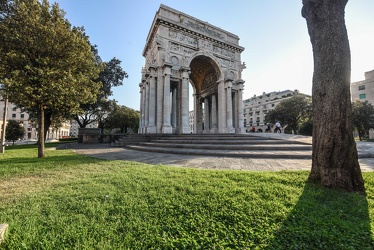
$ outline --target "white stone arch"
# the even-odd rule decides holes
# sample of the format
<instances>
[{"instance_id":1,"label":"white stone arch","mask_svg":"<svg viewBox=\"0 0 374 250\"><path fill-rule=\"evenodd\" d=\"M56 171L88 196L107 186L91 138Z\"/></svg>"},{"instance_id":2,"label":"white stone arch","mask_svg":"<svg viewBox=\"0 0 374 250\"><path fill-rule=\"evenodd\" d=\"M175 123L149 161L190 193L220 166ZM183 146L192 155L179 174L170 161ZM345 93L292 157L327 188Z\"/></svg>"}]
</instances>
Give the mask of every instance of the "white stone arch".
<instances>
[{"instance_id":1,"label":"white stone arch","mask_svg":"<svg viewBox=\"0 0 374 250\"><path fill-rule=\"evenodd\" d=\"M175 133L179 134L190 133L189 126L189 84L191 84L194 91L195 111L195 122L199 123L195 132L202 133L244 133L242 105L242 88L244 81L241 80L241 66L240 55L244 48L239 45L239 37L233 34L166 6L161 5L154 18L143 53L145 59L145 66L142 71L142 81L139 86L141 98L140 109L140 133ZM205 110L203 115L202 106Z\"/></svg>"}]
</instances>

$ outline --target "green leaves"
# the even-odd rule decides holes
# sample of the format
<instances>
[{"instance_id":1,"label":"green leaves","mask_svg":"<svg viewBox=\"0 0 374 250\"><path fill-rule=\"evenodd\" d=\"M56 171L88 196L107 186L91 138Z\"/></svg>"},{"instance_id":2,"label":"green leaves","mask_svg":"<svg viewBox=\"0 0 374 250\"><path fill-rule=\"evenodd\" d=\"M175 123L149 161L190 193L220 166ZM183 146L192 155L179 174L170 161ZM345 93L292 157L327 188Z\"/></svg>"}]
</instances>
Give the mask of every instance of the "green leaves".
<instances>
[{"instance_id":1,"label":"green leaves","mask_svg":"<svg viewBox=\"0 0 374 250\"><path fill-rule=\"evenodd\" d=\"M69 21L64 17L65 13L56 3L51 6L47 0L40 1L32 0L28 1L14 1L12 12L0 21L0 42L2 46L0 53L0 81L4 83L5 90L11 102L28 110L35 110L36 105L52 112L56 115L78 112L80 104L94 102L101 87L101 82L97 80L102 69L102 65L95 62L95 57L91 50L91 46L83 28L71 27ZM40 109L35 113L40 114Z\"/></svg>"},{"instance_id":2,"label":"green leaves","mask_svg":"<svg viewBox=\"0 0 374 250\"><path fill-rule=\"evenodd\" d=\"M10 140L14 142L15 141L22 138L25 134L25 131L23 127L18 121L13 120L9 120L5 131L6 131L6 135L5 136L6 140Z\"/></svg>"},{"instance_id":3,"label":"green leaves","mask_svg":"<svg viewBox=\"0 0 374 250\"><path fill-rule=\"evenodd\" d=\"M291 97L283 101L273 110L272 110L267 114L266 119L267 122L275 123L277 120L281 122L282 126L288 125L288 127L296 133L297 133L301 122L305 120L307 121L311 118L312 106L310 97L303 95L299 94Z\"/></svg>"},{"instance_id":4,"label":"green leaves","mask_svg":"<svg viewBox=\"0 0 374 250\"><path fill-rule=\"evenodd\" d=\"M362 102L360 100L356 100L356 101L352 103L352 122L353 126L357 131L359 135L359 139L362 140L362 136L371 129L374 128L374 106L370 103L368 101Z\"/></svg>"}]
</instances>

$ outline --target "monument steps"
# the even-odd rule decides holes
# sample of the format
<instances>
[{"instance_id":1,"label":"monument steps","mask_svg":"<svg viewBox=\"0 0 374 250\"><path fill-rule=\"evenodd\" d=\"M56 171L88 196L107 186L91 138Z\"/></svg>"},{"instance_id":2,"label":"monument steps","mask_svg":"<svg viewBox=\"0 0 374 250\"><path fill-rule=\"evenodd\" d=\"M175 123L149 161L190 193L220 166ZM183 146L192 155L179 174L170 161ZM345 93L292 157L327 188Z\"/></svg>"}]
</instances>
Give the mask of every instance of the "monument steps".
<instances>
[{"instance_id":1,"label":"monument steps","mask_svg":"<svg viewBox=\"0 0 374 250\"><path fill-rule=\"evenodd\" d=\"M270 138L262 136L257 136L245 134L203 134L169 135L155 135L134 135L130 137L120 139L111 145L114 146L120 146L139 151L191 155L200 155L209 156L230 157L279 159L310 159L312 154L312 144L299 141L294 141Z\"/></svg>"},{"instance_id":2,"label":"monument steps","mask_svg":"<svg viewBox=\"0 0 374 250\"><path fill-rule=\"evenodd\" d=\"M262 144L226 144L228 143L221 144L217 144L213 142L211 143L207 142L203 143L203 142L196 143L192 141L186 141L182 143L168 143L164 141L154 141L152 142L139 143L138 146L152 147L171 148L186 148L195 149L218 150L275 150L279 150L277 151L286 150L290 151L299 150L310 150L312 149L311 145L300 145L280 144L275 145L270 143Z\"/></svg>"}]
</instances>

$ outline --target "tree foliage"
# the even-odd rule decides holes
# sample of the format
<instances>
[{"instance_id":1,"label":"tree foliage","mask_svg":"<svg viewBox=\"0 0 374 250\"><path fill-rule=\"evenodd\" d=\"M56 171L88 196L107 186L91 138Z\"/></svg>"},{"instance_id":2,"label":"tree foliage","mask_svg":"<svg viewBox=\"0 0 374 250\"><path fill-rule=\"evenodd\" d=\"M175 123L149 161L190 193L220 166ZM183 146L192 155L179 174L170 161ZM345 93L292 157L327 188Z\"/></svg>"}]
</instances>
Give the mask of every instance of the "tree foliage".
<instances>
[{"instance_id":1,"label":"tree foliage","mask_svg":"<svg viewBox=\"0 0 374 250\"><path fill-rule=\"evenodd\" d=\"M359 100L357 100L352 103L352 118L353 126L358 133L360 142L362 138L369 130L374 128L374 106L370 103L368 101L362 102Z\"/></svg>"},{"instance_id":2,"label":"tree foliage","mask_svg":"<svg viewBox=\"0 0 374 250\"><path fill-rule=\"evenodd\" d=\"M102 62L102 60L98 53L97 46L91 46L91 49L95 57L95 63L104 65L99 74L99 76L95 81L103 83L97 95L96 101L91 103L84 103L80 106L82 111L81 113L77 113L73 115L73 119L77 121L78 125L83 128L92 123L96 121L100 122L100 118L102 114L105 110L108 105L109 100L107 99L113 94L112 89L113 87L122 86L124 78L128 78L128 74L122 69L120 60L116 58L112 58L109 62Z\"/></svg>"},{"instance_id":3,"label":"tree foliage","mask_svg":"<svg viewBox=\"0 0 374 250\"><path fill-rule=\"evenodd\" d=\"M351 62L349 42L345 22L345 6L349 0L303 0L302 15L306 20L309 35L313 50L314 67L312 93L313 113L313 138L312 167L309 180L315 183L319 183L326 187L344 189L348 191L366 192L358 160L357 148L354 140L351 115L350 84Z\"/></svg>"},{"instance_id":4,"label":"tree foliage","mask_svg":"<svg viewBox=\"0 0 374 250\"><path fill-rule=\"evenodd\" d=\"M9 120L7 124L6 131L5 139L7 140L11 140L13 143L14 146L14 141L15 141L24 137L25 133L24 127L22 126L21 126L20 122L19 122L15 120Z\"/></svg>"},{"instance_id":5,"label":"tree foliage","mask_svg":"<svg viewBox=\"0 0 374 250\"><path fill-rule=\"evenodd\" d=\"M311 98L308 96L300 94L297 94L281 102L277 105L275 109L271 110L265 117L265 121L269 123L274 123L279 120L283 126L287 124L287 128L291 130L296 134L298 133L298 129L302 122L303 121L308 119L311 115Z\"/></svg>"},{"instance_id":6,"label":"tree foliage","mask_svg":"<svg viewBox=\"0 0 374 250\"><path fill-rule=\"evenodd\" d=\"M127 133L129 128L130 129L136 133L139 127L139 118L140 116L138 111L132 109L122 105L116 105L112 111L109 114L106 121L107 127L108 128L114 129L118 129L120 133Z\"/></svg>"},{"instance_id":7,"label":"tree foliage","mask_svg":"<svg viewBox=\"0 0 374 250\"><path fill-rule=\"evenodd\" d=\"M88 39L83 28L72 27L68 20L64 17L65 13L56 3L51 6L47 0L40 1L36 0L28 1L14 1L13 11L0 22L0 42L2 46L0 53L0 78L4 85L10 101L27 110L36 109L39 124L38 128L39 144L38 157L44 157L44 132L44 114L45 110L57 111L67 114L79 111L81 103L94 102L101 84L97 79L102 66L96 64Z\"/></svg>"}]
</instances>

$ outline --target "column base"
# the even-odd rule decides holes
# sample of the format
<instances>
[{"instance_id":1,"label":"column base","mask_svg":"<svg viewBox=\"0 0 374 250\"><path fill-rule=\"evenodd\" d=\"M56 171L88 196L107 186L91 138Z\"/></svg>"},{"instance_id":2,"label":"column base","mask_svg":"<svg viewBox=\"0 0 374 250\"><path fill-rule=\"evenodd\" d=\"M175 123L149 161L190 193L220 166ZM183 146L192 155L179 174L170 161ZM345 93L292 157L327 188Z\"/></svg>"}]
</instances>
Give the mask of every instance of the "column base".
<instances>
[{"instance_id":1,"label":"column base","mask_svg":"<svg viewBox=\"0 0 374 250\"><path fill-rule=\"evenodd\" d=\"M182 134L190 134L191 132L190 127L188 126L181 126L179 129L179 133Z\"/></svg>"},{"instance_id":2,"label":"column base","mask_svg":"<svg viewBox=\"0 0 374 250\"><path fill-rule=\"evenodd\" d=\"M156 126L148 126L146 129L146 133L151 134L157 133L156 132Z\"/></svg>"},{"instance_id":3,"label":"column base","mask_svg":"<svg viewBox=\"0 0 374 250\"><path fill-rule=\"evenodd\" d=\"M211 134L217 134L218 132L218 128L211 128L210 131Z\"/></svg>"},{"instance_id":4,"label":"column base","mask_svg":"<svg viewBox=\"0 0 374 250\"><path fill-rule=\"evenodd\" d=\"M228 127L227 129L227 133L235 133L235 128L232 127Z\"/></svg>"},{"instance_id":5,"label":"column base","mask_svg":"<svg viewBox=\"0 0 374 250\"><path fill-rule=\"evenodd\" d=\"M244 132L246 131L245 128L236 128L235 131L235 133L240 134L246 133Z\"/></svg>"},{"instance_id":6,"label":"column base","mask_svg":"<svg viewBox=\"0 0 374 250\"><path fill-rule=\"evenodd\" d=\"M164 134L172 134L172 129L171 125L163 125L162 127L162 131L160 131Z\"/></svg>"}]
</instances>

